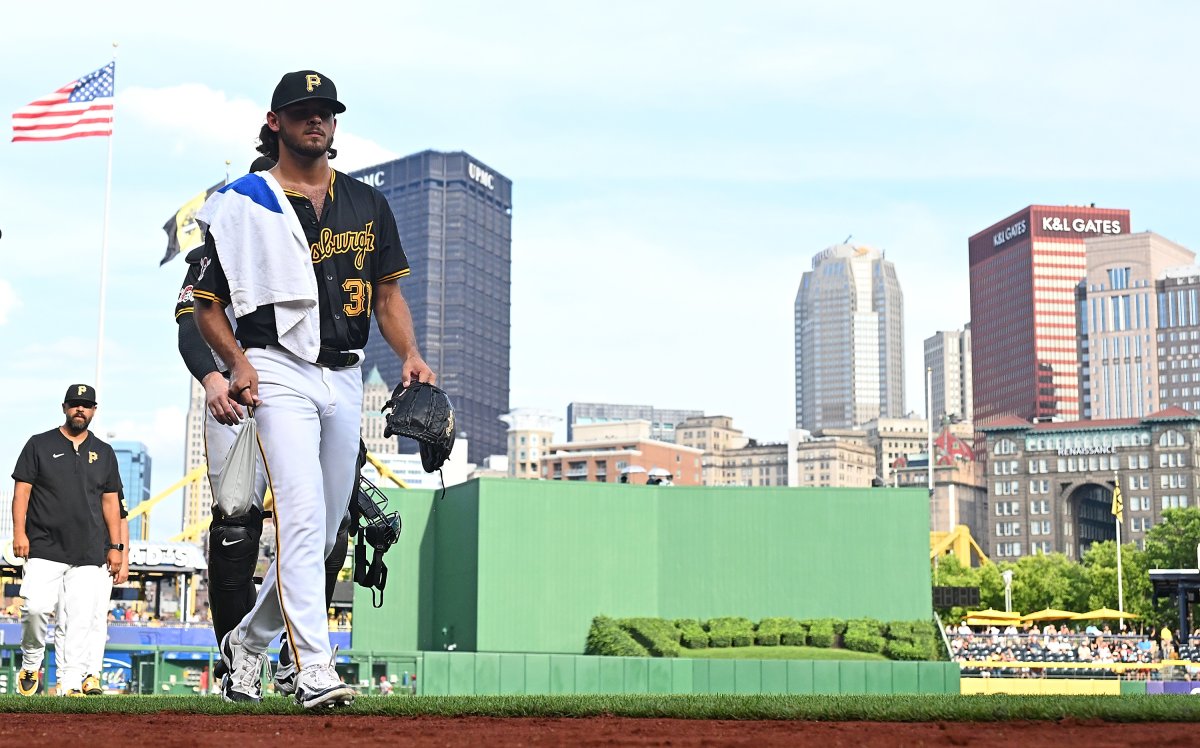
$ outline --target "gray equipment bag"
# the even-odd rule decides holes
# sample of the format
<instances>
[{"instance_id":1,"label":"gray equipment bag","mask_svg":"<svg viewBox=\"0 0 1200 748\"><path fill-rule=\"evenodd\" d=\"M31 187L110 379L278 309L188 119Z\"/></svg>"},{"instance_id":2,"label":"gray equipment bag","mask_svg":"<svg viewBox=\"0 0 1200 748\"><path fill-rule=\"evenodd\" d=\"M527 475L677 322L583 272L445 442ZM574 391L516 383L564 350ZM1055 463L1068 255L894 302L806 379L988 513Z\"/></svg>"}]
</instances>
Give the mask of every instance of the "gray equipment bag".
<instances>
[{"instance_id":1,"label":"gray equipment bag","mask_svg":"<svg viewBox=\"0 0 1200 748\"><path fill-rule=\"evenodd\" d=\"M256 485L256 473L259 450L256 422L252 414L242 422L240 430L225 458L225 462L214 487L214 500L220 510L228 517L236 517L246 514L254 503L254 496Z\"/></svg>"}]
</instances>

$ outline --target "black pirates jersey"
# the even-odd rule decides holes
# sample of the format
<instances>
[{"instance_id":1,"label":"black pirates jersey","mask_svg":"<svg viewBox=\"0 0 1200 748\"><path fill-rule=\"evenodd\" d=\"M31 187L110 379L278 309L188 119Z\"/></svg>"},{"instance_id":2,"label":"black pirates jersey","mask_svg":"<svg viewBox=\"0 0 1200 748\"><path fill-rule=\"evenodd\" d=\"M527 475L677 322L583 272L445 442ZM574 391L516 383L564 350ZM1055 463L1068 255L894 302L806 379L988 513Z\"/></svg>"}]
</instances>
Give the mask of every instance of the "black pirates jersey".
<instances>
[{"instance_id":1,"label":"black pirates jersey","mask_svg":"<svg viewBox=\"0 0 1200 748\"><path fill-rule=\"evenodd\" d=\"M187 266L187 270L177 298L174 315L177 322L186 314L192 314L194 310L194 296L193 292L200 270L200 262L204 254L204 247L199 247L189 252L185 259Z\"/></svg>"},{"instance_id":2,"label":"black pirates jersey","mask_svg":"<svg viewBox=\"0 0 1200 748\"><path fill-rule=\"evenodd\" d=\"M364 348L367 343L375 286L409 275L410 269L401 245L394 216L386 198L374 188L333 170L322 216L318 217L310 200L302 194L288 190L284 191L304 230L317 282L322 347L344 351ZM204 253L197 266L197 275L192 291L193 296L228 306L231 298L227 279L218 259L215 245L222 240L210 228L206 236ZM278 343L273 306L265 305L237 320L236 337L243 347L261 347Z\"/></svg>"}]
</instances>

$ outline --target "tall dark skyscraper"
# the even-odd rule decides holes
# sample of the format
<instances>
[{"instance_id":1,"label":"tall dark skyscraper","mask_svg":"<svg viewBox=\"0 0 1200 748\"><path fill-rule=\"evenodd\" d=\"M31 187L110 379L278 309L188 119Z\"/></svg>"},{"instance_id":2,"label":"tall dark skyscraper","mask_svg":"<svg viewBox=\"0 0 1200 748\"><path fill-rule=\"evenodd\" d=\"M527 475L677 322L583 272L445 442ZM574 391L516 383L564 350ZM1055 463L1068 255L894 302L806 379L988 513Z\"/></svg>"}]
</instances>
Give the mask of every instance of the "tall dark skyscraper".
<instances>
[{"instance_id":1,"label":"tall dark skyscraper","mask_svg":"<svg viewBox=\"0 0 1200 748\"><path fill-rule=\"evenodd\" d=\"M396 218L403 247L413 271L399 282L412 314L418 346L455 406L457 430L469 440L468 460L478 463L491 454L506 454L506 425L499 417L509 411L511 273L511 181L464 152L425 151L390 162L351 172L352 176L379 189L387 198ZM375 327L368 345L364 377L374 365L392 386L399 382L401 363ZM402 451L414 446L402 439Z\"/></svg>"}]
</instances>

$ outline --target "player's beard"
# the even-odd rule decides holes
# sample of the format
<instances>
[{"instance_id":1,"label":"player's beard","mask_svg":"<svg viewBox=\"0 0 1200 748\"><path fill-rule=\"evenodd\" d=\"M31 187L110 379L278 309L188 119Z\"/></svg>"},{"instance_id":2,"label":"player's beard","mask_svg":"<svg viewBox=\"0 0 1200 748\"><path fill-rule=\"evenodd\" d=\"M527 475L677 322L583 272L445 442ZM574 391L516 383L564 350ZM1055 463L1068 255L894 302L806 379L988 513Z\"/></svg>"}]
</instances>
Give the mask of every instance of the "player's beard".
<instances>
[{"instance_id":1,"label":"player's beard","mask_svg":"<svg viewBox=\"0 0 1200 748\"><path fill-rule=\"evenodd\" d=\"M66 416L64 427L73 435L77 435L87 430L90 424L91 417L86 415L79 415L71 413Z\"/></svg>"},{"instance_id":2,"label":"player's beard","mask_svg":"<svg viewBox=\"0 0 1200 748\"><path fill-rule=\"evenodd\" d=\"M333 133L328 134L323 145L311 145L302 134L302 139L291 138L286 129L280 129L279 134L280 143L289 150L298 155L310 158L317 158L326 153L333 147Z\"/></svg>"}]
</instances>

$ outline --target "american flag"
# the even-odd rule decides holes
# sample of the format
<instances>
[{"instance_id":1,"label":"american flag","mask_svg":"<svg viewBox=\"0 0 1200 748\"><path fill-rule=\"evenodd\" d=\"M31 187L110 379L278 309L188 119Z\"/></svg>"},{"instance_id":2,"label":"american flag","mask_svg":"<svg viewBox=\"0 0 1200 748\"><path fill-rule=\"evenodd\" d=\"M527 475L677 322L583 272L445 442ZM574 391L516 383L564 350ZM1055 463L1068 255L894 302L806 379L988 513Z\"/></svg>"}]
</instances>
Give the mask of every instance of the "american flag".
<instances>
[{"instance_id":1,"label":"american flag","mask_svg":"<svg viewBox=\"0 0 1200 748\"><path fill-rule=\"evenodd\" d=\"M13 115L13 141L55 141L91 136L112 136L115 65L115 61L78 79L16 111Z\"/></svg>"}]
</instances>

